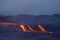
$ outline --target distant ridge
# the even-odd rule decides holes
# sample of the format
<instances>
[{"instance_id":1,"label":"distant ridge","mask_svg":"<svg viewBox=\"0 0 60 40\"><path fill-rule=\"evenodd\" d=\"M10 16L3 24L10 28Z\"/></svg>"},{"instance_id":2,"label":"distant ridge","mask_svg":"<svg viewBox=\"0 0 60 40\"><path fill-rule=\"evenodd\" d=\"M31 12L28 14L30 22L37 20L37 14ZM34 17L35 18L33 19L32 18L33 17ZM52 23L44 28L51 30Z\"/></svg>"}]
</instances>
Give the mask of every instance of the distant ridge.
<instances>
[{"instance_id":1,"label":"distant ridge","mask_svg":"<svg viewBox=\"0 0 60 40\"><path fill-rule=\"evenodd\" d=\"M37 15L39 16L25 14L19 14L21 15L11 16L0 16L0 22L14 22L26 24L47 24L56 23L60 23L60 14L48 15Z\"/></svg>"},{"instance_id":2,"label":"distant ridge","mask_svg":"<svg viewBox=\"0 0 60 40\"><path fill-rule=\"evenodd\" d=\"M6 17L0 16L0 23L3 22L12 22L10 20L6 19Z\"/></svg>"}]
</instances>

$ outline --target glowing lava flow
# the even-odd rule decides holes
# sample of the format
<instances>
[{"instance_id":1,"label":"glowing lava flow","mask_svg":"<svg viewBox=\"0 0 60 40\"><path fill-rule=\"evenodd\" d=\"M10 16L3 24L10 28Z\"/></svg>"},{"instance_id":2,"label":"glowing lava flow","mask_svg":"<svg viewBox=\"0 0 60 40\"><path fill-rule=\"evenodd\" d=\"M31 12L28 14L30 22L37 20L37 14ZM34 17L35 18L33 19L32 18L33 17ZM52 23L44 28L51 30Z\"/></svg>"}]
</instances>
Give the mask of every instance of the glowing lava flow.
<instances>
[{"instance_id":1,"label":"glowing lava flow","mask_svg":"<svg viewBox=\"0 0 60 40\"><path fill-rule=\"evenodd\" d=\"M43 32L47 32L44 28L43 26L39 25L38 24L38 28Z\"/></svg>"},{"instance_id":2,"label":"glowing lava flow","mask_svg":"<svg viewBox=\"0 0 60 40\"><path fill-rule=\"evenodd\" d=\"M31 32L35 32L30 25L27 25L29 29Z\"/></svg>"},{"instance_id":3,"label":"glowing lava flow","mask_svg":"<svg viewBox=\"0 0 60 40\"><path fill-rule=\"evenodd\" d=\"M21 31L28 32L39 32L42 31L40 32L52 34L54 32L49 32L46 30L45 29L43 26L39 25L37 25L40 31L38 31L34 30L30 25L27 25L28 29L27 31L27 28L22 24L13 23L3 22L5 23L0 23L0 25L6 26L11 25L13 25L13 28L16 29L17 29L16 25L18 25L18 27L19 27L23 30Z\"/></svg>"},{"instance_id":4,"label":"glowing lava flow","mask_svg":"<svg viewBox=\"0 0 60 40\"><path fill-rule=\"evenodd\" d=\"M15 23L11 23L7 22L3 22L1 23L0 24L1 25L2 25L6 27L6 26L11 25L18 25Z\"/></svg>"},{"instance_id":5,"label":"glowing lava flow","mask_svg":"<svg viewBox=\"0 0 60 40\"><path fill-rule=\"evenodd\" d=\"M28 32L27 31L24 25L19 25L19 26L24 32Z\"/></svg>"}]
</instances>

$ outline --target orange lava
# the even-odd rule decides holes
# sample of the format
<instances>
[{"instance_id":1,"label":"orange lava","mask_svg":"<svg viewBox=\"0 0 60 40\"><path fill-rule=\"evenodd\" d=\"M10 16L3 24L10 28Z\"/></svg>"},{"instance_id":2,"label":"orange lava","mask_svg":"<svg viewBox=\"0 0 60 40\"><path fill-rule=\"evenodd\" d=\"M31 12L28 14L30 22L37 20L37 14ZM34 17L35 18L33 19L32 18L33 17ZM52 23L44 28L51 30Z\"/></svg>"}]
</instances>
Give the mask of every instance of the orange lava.
<instances>
[{"instance_id":1,"label":"orange lava","mask_svg":"<svg viewBox=\"0 0 60 40\"><path fill-rule=\"evenodd\" d=\"M47 32L43 26L39 25L38 24L38 28L42 31L40 32Z\"/></svg>"},{"instance_id":2,"label":"orange lava","mask_svg":"<svg viewBox=\"0 0 60 40\"><path fill-rule=\"evenodd\" d=\"M35 32L31 26L29 25L27 25L29 29L31 32Z\"/></svg>"},{"instance_id":3,"label":"orange lava","mask_svg":"<svg viewBox=\"0 0 60 40\"><path fill-rule=\"evenodd\" d=\"M19 25L20 28L25 32L27 32L26 27L23 25Z\"/></svg>"},{"instance_id":4,"label":"orange lava","mask_svg":"<svg viewBox=\"0 0 60 40\"><path fill-rule=\"evenodd\" d=\"M48 32L43 26L39 25L37 25L40 31L38 31L34 30L30 25L27 25L28 29L27 31L27 28L22 24L12 23L6 22L2 22L4 23L0 23L0 25L6 26L11 25L13 25L13 28L16 29L17 29L16 25L20 26L18 27L22 29L22 31L27 32L39 32L42 31L40 32L52 34L54 32ZM19 31L20 31L20 30L19 29Z\"/></svg>"}]
</instances>

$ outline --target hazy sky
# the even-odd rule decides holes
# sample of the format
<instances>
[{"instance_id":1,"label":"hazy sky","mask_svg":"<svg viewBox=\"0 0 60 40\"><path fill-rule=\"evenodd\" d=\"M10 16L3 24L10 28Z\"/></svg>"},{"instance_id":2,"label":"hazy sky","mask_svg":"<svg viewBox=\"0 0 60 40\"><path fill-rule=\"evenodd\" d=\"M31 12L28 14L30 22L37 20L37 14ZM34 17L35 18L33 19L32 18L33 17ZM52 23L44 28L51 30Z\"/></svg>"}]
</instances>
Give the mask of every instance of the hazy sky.
<instances>
[{"instance_id":1,"label":"hazy sky","mask_svg":"<svg viewBox=\"0 0 60 40\"><path fill-rule=\"evenodd\" d=\"M43 15L48 14L60 13L60 9L59 11L60 7L59 3L60 4L59 0L0 0L0 14L9 15L24 14L29 14L34 15L38 15L43 14L41 15L45 14Z\"/></svg>"}]
</instances>

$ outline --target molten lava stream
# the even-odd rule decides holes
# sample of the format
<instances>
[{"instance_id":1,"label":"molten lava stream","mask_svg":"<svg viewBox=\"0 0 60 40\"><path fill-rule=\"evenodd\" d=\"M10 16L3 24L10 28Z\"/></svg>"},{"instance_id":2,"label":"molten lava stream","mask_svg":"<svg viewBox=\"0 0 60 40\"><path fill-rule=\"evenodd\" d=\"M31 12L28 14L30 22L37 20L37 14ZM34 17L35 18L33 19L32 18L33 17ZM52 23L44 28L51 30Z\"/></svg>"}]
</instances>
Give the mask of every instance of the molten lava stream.
<instances>
[{"instance_id":1,"label":"molten lava stream","mask_svg":"<svg viewBox=\"0 0 60 40\"><path fill-rule=\"evenodd\" d=\"M23 25L19 25L19 27L23 30L21 31L27 32L27 30L25 26Z\"/></svg>"},{"instance_id":2,"label":"molten lava stream","mask_svg":"<svg viewBox=\"0 0 60 40\"><path fill-rule=\"evenodd\" d=\"M27 25L29 29L31 32L35 32L35 30L33 30L33 28L29 25Z\"/></svg>"},{"instance_id":3,"label":"molten lava stream","mask_svg":"<svg viewBox=\"0 0 60 40\"><path fill-rule=\"evenodd\" d=\"M41 32L47 33L47 32L44 28L43 26L39 25L38 24L38 28L42 31Z\"/></svg>"}]
</instances>

